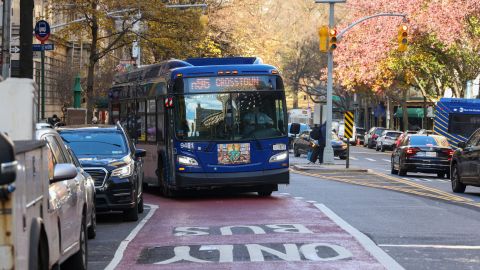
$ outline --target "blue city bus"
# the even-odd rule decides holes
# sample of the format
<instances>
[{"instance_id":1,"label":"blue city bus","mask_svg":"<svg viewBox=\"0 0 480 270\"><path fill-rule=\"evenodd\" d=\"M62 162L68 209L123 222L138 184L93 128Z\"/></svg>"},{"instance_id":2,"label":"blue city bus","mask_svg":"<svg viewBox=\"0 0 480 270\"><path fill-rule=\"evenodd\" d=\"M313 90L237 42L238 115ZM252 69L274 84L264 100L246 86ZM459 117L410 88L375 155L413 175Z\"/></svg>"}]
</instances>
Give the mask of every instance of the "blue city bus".
<instances>
[{"instance_id":1,"label":"blue city bus","mask_svg":"<svg viewBox=\"0 0 480 270\"><path fill-rule=\"evenodd\" d=\"M109 92L109 116L111 123L120 122L128 131L130 137L140 148L148 150L144 165L144 182L153 185L158 185L165 196L173 196L177 191L189 189L208 189L220 187L234 187L239 190L257 192L263 196L269 196L274 191L278 190L278 184L289 184L289 169L287 119L285 95L283 81L277 69L273 66L262 64L260 58L235 57L231 58L198 58L183 60L172 60L136 69L116 76L112 87Z\"/></svg>"},{"instance_id":2,"label":"blue city bus","mask_svg":"<svg viewBox=\"0 0 480 270\"><path fill-rule=\"evenodd\" d=\"M443 98L437 102L435 110L434 129L435 133L445 136L449 142L454 147L456 147L458 143L466 141L474 131L480 127L480 99Z\"/></svg>"}]
</instances>

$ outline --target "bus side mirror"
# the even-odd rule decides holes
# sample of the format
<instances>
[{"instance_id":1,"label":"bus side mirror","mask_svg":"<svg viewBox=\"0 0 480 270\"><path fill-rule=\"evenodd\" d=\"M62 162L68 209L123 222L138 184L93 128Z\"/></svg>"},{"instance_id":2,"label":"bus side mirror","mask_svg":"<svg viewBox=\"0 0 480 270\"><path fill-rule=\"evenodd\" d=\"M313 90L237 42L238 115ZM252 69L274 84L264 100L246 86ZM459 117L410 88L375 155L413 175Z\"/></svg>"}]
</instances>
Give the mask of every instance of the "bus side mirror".
<instances>
[{"instance_id":1,"label":"bus side mirror","mask_svg":"<svg viewBox=\"0 0 480 270\"><path fill-rule=\"evenodd\" d=\"M0 185L6 185L11 183L15 181L16 175L17 162L15 160L15 154L14 147L12 141L7 138L4 134L0 132Z\"/></svg>"},{"instance_id":2,"label":"bus side mirror","mask_svg":"<svg viewBox=\"0 0 480 270\"><path fill-rule=\"evenodd\" d=\"M459 146L457 147L463 149L466 148L466 142L459 142L457 146Z\"/></svg>"},{"instance_id":3,"label":"bus side mirror","mask_svg":"<svg viewBox=\"0 0 480 270\"><path fill-rule=\"evenodd\" d=\"M298 123L291 123L289 133L294 134L296 135L300 133L300 124Z\"/></svg>"}]
</instances>

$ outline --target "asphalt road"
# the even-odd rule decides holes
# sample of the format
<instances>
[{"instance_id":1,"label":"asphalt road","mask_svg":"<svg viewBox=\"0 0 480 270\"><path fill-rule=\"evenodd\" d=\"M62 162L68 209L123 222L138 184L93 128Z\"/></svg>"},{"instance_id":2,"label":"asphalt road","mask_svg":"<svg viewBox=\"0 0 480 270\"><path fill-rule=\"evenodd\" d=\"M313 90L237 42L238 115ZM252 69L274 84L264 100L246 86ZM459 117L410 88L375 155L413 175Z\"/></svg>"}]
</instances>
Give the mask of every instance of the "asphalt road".
<instances>
[{"instance_id":1,"label":"asphalt road","mask_svg":"<svg viewBox=\"0 0 480 270\"><path fill-rule=\"evenodd\" d=\"M146 197L146 203L159 207L149 221L140 221L151 211L147 209L138 222L123 222L120 215L112 214L100 216L98 223L97 238L89 242L89 269L104 269L124 246L126 255L118 263L118 269L151 269L140 263L169 258L163 250L180 245L205 243L228 244L234 239L235 249L240 254L231 260L240 260L230 264L207 264L214 269L323 269L320 265L310 263L304 264L294 264L275 261L274 266L266 262L247 263L245 252L237 245L255 241L262 243L281 242L287 239L297 239L288 234L283 238L277 235L270 235L266 238L241 235L225 240L217 235L210 238L172 238L171 234L176 224L186 226L199 226L207 224L209 228L219 228L227 224L269 224L267 221L304 223L308 228L322 236L322 241L336 243L338 235L332 233L335 222L317 228L314 224L322 224L325 218L312 210L312 205L322 204L332 210L337 216L368 237L382 250L406 269L478 269L480 264L480 218L478 205L460 205L451 192L449 181L422 174L410 174L404 179L390 175L390 152L384 153L361 147L351 147L352 167L372 169L376 174L362 175L358 174L311 176L295 173L291 173L291 185L283 186L269 201L252 194L240 195L217 192L187 194L181 199L167 199L159 197L153 188ZM387 182L382 173L393 180L398 179L407 185L392 191L379 185L365 186L363 181ZM467 194L460 196L475 202L480 201L479 188L468 187ZM205 269L205 264L190 264L176 263L174 268L166 267L160 269ZM371 269L354 267L343 262L329 264L329 269ZM428 198L425 193L444 190L442 199ZM367 263L366 258L353 252L352 262ZM305 156L298 158L291 157L291 163L306 163ZM418 190L425 189L425 192L409 192L409 182ZM205 256L201 251L197 251L197 256ZM350 242L344 246L356 246ZM345 163L339 159L335 163ZM135 252L142 253L136 257Z\"/></svg>"}]
</instances>

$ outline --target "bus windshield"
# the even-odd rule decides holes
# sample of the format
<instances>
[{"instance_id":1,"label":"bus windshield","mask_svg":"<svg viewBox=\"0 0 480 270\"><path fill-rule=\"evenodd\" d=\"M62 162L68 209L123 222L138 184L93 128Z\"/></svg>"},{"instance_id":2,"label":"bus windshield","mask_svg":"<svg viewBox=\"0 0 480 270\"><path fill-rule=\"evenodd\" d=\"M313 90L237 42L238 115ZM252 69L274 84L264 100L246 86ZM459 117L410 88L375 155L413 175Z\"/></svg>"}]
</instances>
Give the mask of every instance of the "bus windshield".
<instances>
[{"instance_id":1,"label":"bus windshield","mask_svg":"<svg viewBox=\"0 0 480 270\"><path fill-rule=\"evenodd\" d=\"M287 135L286 124L285 125L286 118L283 92L279 91L255 91L250 92L201 94L188 94L178 96L176 108L176 135L179 140L200 141L208 141L212 140L221 141L235 141L263 139L281 137Z\"/></svg>"}]
</instances>

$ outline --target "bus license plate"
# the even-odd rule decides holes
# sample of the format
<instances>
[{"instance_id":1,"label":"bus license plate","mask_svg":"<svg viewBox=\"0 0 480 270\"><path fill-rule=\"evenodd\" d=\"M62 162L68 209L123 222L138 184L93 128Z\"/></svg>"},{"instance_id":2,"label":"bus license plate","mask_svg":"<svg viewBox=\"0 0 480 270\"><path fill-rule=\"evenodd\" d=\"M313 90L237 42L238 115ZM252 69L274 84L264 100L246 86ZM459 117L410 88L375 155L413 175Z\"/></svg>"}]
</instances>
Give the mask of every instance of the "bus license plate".
<instances>
[{"instance_id":1,"label":"bus license plate","mask_svg":"<svg viewBox=\"0 0 480 270\"><path fill-rule=\"evenodd\" d=\"M437 157L437 153L435 152L426 152L425 155L427 157Z\"/></svg>"}]
</instances>

